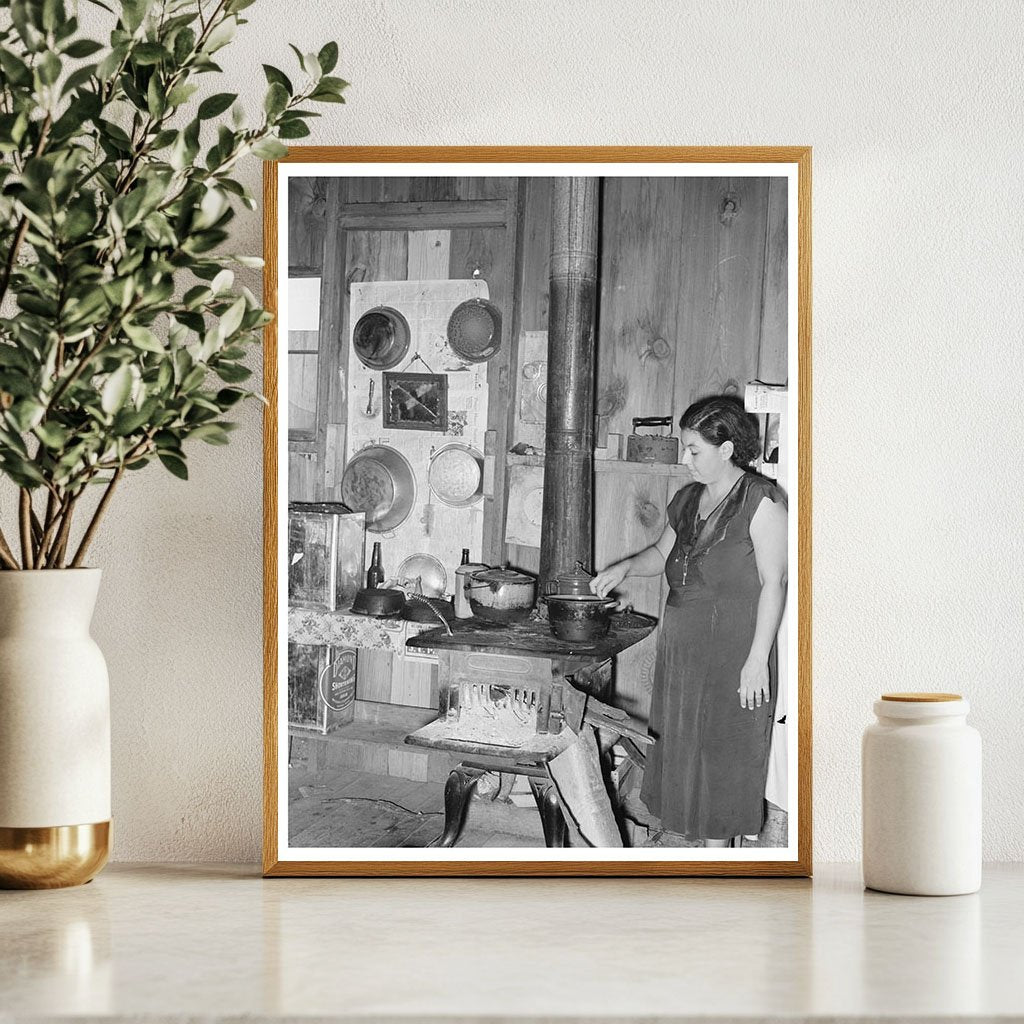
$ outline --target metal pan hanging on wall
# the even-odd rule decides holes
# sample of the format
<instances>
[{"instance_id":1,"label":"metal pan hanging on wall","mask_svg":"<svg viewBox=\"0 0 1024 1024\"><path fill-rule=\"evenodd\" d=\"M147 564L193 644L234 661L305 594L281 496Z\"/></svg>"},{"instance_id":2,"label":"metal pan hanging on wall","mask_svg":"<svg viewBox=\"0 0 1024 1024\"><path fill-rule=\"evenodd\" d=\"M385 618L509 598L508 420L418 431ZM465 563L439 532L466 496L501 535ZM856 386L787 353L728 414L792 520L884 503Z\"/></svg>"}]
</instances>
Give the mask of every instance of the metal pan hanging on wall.
<instances>
[{"instance_id":1,"label":"metal pan hanging on wall","mask_svg":"<svg viewBox=\"0 0 1024 1024\"><path fill-rule=\"evenodd\" d=\"M483 498L483 455L474 447L460 443L451 443L440 448L431 457L428 473L428 482L431 491L440 502L451 507L469 507Z\"/></svg>"},{"instance_id":2,"label":"metal pan hanging on wall","mask_svg":"<svg viewBox=\"0 0 1024 1024\"><path fill-rule=\"evenodd\" d=\"M354 328L352 342L355 353L363 365L375 370L387 370L400 363L410 349L411 333L408 322L401 312L391 307L379 306L364 313L358 320Z\"/></svg>"},{"instance_id":3,"label":"metal pan hanging on wall","mask_svg":"<svg viewBox=\"0 0 1024 1024\"><path fill-rule=\"evenodd\" d=\"M341 490L344 501L352 510L366 512L366 529L371 532L382 533L395 529L407 519L415 502L416 488L415 476L408 460L397 449L381 445L370 445L355 453L350 459L343 474Z\"/></svg>"},{"instance_id":4,"label":"metal pan hanging on wall","mask_svg":"<svg viewBox=\"0 0 1024 1024\"><path fill-rule=\"evenodd\" d=\"M455 308L448 321L447 332L448 343L454 352L467 362L484 362L493 357L501 348L501 313L496 305L486 299L474 298L463 302Z\"/></svg>"}]
</instances>

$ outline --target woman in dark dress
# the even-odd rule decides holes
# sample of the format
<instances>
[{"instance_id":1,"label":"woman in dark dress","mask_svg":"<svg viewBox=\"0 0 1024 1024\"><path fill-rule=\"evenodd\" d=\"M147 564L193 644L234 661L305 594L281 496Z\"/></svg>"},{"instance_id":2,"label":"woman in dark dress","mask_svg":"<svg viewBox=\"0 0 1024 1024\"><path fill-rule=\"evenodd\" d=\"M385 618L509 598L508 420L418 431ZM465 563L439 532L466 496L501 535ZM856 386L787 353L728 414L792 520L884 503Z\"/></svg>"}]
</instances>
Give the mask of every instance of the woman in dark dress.
<instances>
[{"instance_id":1,"label":"woman in dark dress","mask_svg":"<svg viewBox=\"0 0 1024 1024\"><path fill-rule=\"evenodd\" d=\"M691 405L680 419L683 460L695 480L678 491L668 505L668 524L656 544L601 571L592 582L594 592L604 597L629 575L650 576L665 571L670 588L659 636L649 731L657 739L648 757L640 797L665 828L710 846L729 846L738 836L759 834L764 822L764 792L777 688L775 638L784 607L787 581L787 507L784 493L772 482L748 469L760 446L757 422L732 396L711 396Z\"/></svg>"}]
</instances>

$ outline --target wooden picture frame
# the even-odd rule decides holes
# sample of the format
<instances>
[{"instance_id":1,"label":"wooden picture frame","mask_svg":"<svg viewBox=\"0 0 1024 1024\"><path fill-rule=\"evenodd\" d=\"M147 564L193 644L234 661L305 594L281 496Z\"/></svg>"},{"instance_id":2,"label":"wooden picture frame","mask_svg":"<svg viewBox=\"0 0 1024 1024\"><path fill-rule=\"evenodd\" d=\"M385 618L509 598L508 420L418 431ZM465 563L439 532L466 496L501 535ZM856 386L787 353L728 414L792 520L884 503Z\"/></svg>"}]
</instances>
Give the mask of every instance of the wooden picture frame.
<instances>
[{"instance_id":1,"label":"wooden picture frame","mask_svg":"<svg viewBox=\"0 0 1024 1024\"><path fill-rule=\"evenodd\" d=\"M811 150L804 147L293 147L283 161L264 165L264 305L279 316L265 331L264 508L264 876L809 876L811 872ZM358 647L355 694L363 737L399 707L398 721L427 722L450 711L445 681L460 657L476 656L415 639L428 626L383 619L367 626L289 608L282 549L287 499L339 501L347 459L362 445L403 447L412 465L450 437L473 444L477 429L486 464L482 521L440 518L422 485L406 522L429 532L431 548L454 582L459 547L473 524L472 560L536 570L534 549L505 542L508 506L543 464L544 441L516 419L518 373L543 367L552 213L564 182L592 182L600 201L603 249L597 259L596 385L593 454L595 569L620 556L613 549L659 530L681 466L624 463L630 417L679 413L699 393L737 393L753 414L783 410L782 469L790 500L788 605L779 635L788 647L788 709L771 727L789 758L779 777L790 823L784 846L720 850L656 844L656 829L646 825L647 845L425 846L447 823L441 812L420 812L418 828L403 830L402 794L422 784L463 796L495 770L496 800L472 804L469 816L504 813L508 773L536 797L544 836L551 840L569 816L577 838L599 834L566 806L550 766L519 778L502 759L468 758L401 741L402 729L369 753L336 733L288 728L286 691L288 642L323 644L337 661ZM444 435L406 423L386 423L383 378L349 373L349 334L353 318L383 302L409 315L414 338L406 359L386 376L425 369L449 385ZM305 407L318 409L315 428L289 442L286 418L288 293L284 278L320 274L319 370ZM582 738L617 736L616 758L631 739L619 705L592 696L610 694L596 645L594 657L552 659L548 677L565 681L560 723L575 722ZM474 368L446 360L438 311L479 295L502 310L501 346L494 358ZM296 831L305 806L294 794L319 788L348 814L380 823L377 844L338 845L335 819ZM354 769L374 768L407 784L394 800L338 781ZM654 657L650 637L616 656L618 679L647 679ZM503 677L501 664L489 676L485 698L504 708L523 692ZM385 575L406 555L399 528L383 538ZM330 724L345 716L350 693L332 689ZM636 584L647 605L665 588L660 576ZM629 752L610 769L618 786L632 763ZM784 392L749 390L760 379L787 386ZM644 687L629 683L631 707L634 712ZM539 709L527 699L525 717L531 726ZM374 647L359 647L371 627ZM407 845L386 845L402 831Z\"/></svg>"},{"instance_id":2,"label":"wooden picture frame","mask_svg":"<svg viewBox=\"0 0 1024 1024\"><path fill-rule=\"evenodd\" d=\"M448 428L447 390L448 384L447 375L407 372L399 373L384 371L383 376L384 393L382 404L383 426L398 429L431 431L444 433Z\"/></svg>"}]
</instances>

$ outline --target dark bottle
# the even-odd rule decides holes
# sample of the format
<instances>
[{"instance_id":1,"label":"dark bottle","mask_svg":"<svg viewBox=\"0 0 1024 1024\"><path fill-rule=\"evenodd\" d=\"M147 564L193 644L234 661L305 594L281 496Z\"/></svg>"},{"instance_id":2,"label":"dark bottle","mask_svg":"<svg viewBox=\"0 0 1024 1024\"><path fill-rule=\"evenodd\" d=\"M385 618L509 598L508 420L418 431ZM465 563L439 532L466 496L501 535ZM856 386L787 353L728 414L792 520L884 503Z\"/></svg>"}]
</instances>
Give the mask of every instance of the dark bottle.
<instances>
[{"instance_id":1,"label":"dark bottle","mask_svg":"<svg viewBox=\"0 0 1024 1024\"><path fill-rule=\"evenodd\" d=\"M461 563L459 564L465 565L469 564L470 558L470 552L468 548L463 548L462 550Z\"/></svg>"},{"instance_id":2,"label":"dark bottle","mask_svg":"<svg viewBox=\"0 0 1024 1024\"><path fill-rule=\"evenodd\" d=\"M384 581L384 571L382 563L381 546L381 542L374 542L371 560L371 564L367 572L366 583L367 588L372 589L381 587Z\"/></svg>"}]
</instances>

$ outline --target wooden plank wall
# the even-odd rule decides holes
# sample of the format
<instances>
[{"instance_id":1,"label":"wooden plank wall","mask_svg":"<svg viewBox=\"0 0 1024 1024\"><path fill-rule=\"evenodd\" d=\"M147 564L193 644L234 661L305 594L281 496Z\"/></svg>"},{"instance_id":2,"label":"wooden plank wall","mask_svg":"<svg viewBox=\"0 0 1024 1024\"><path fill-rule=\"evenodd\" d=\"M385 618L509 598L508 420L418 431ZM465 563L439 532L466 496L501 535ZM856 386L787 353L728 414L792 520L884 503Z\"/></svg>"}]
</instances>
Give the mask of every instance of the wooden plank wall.
<instances>
[{"instance_id":1,"label":"wooden plank wall","mask_svg":"<svg viewBox=\"0 0 1024 1024\"><path fill-rule=\"evenodd\" d=\"M502 311L504 344L498 354L488 361L488 430L503 438L507 437L509 409L514 400L510 367L515 365L516 344L510 329L513 321L512 284L515 268L509 265L515 241L516 225L512 224L508 230L501 228L462 228L451 231L447 277L451 279L471 279L476 273L487 282L490 300ZM504 451L485 453L495 457L495 491L484 498L484 528L481 552L471 552L472 561L498 562L504 550L504 533L506 490ZM467 178L454 180L458 200L506 200L518 193L518 180L511 178Z\"/></svg>"},{"instance_id":2,"label":"wooden plank wall","mask_svg":"<svg viewBox=\"0 0 1024 1024\"><path fill-rule=\"evenodd\" d=\"M786 286L788 265L787 182L782 179L770 179L768 201L762 320L758 362L758 378L764 382L781 384L788 382L788 290Z\"/></svg>"},{"instance_id":3,"label":"wooden plank wall","mask_svg":"<svg viewBox=\"0 0 1024 1024\"><path fill-rule=\"evenodd\" d=\"M288 262L290 270L296 276L309 276L322 268L327 204L327 195L329 179L320 177L294 177L289 179L288 200Z\"/></svg>"},{"instance_id":4,"label":"wooden plank wall","mask_svg":"<svg viewBox=\"0 0 1024 1024\"><path fill-rule=\"evenodd\" d=\"M315 276L322 273L327 205L328 180L323 178L289 178L288 201L288 260L290 276ZM319 467L315 441L303 443L289 443L288 463L289 495L290 500L311 500L316 496ZM283 339L289 335L282 330L279 336Z\"/></svg>"},{"instance_id":5,"label":"wooden plank wall","mask_svg":"<svg viewBox=\"0 0 1024 1024\"><path fill-rule=\"evenodd\" d=\"M521 332L547 331L550 269L552 184L550 178L532 178L525 181L523 206L521 213L521 271L516 298ZM540 548L507 544L507 559L512 566L534 573L539 572Z\"/></svg>"}]
</instances>

